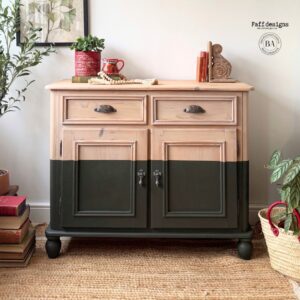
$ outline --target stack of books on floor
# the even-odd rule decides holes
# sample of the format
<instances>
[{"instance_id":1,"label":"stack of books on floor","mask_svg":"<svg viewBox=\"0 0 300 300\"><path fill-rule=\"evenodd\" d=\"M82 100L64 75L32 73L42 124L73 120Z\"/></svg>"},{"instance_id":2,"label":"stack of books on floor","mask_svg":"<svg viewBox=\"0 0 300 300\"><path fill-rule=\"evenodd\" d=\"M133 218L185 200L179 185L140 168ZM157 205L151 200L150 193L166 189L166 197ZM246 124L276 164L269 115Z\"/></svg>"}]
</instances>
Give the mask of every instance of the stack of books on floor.
<instances>
[{"instance_id":1,"label":"stack of books on floor","mask_svg":"<svg viewBox=\"0 0 300 300\"><path fill-rule=\"evenodd\" d=\"M29 218L30 212L30 207L26 203L26 196L0 196L0 267L23 267L27 266L31 258L35 248L35 231L32 226Z\"/></svg>"}]
</instances>

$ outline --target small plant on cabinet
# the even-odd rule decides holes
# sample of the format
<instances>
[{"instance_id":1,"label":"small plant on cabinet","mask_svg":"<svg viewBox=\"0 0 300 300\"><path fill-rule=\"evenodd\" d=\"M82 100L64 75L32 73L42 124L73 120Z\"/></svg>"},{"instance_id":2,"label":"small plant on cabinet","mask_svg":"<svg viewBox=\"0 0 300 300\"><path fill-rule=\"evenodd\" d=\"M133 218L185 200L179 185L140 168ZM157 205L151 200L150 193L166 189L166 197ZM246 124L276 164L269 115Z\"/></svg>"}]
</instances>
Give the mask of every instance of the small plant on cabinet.
<instances>
[{"instance_id":1,"label":"small plant on cabinet","mask_svg":"<svg viewBox=\"0 0 300 300\"><path fill-rule=\"evenodd\" d=\"M104 43L106 41L95 36L89 35L85 37L79 37L76 41L70 48L75 51L75 76L96 76L100 72L101 66L101 51L105 48Z\"/></svg>"}]
</instances>

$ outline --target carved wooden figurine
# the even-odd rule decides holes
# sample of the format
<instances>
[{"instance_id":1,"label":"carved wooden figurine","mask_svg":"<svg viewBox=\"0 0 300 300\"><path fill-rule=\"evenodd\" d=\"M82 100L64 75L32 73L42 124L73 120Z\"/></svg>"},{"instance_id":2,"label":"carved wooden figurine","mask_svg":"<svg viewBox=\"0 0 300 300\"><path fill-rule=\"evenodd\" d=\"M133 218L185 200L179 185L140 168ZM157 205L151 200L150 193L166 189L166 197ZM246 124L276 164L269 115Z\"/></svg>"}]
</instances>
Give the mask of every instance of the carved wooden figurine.
<instances>
[{"instance_id":1,"label":"carved wooden figurine","mask_svg":"<svg viewBox=\"0 0 300 300\"><path fill-rule=\"evenodd\" d=\"M216 44L212 45L210 41L208 45L209 49L210 60L209 67L209 81L212 82L234 82L236 81L230 78L230 77L232 69L230 62L221 55L223 48L220 44Z\"/></svg>"}]
</instances>

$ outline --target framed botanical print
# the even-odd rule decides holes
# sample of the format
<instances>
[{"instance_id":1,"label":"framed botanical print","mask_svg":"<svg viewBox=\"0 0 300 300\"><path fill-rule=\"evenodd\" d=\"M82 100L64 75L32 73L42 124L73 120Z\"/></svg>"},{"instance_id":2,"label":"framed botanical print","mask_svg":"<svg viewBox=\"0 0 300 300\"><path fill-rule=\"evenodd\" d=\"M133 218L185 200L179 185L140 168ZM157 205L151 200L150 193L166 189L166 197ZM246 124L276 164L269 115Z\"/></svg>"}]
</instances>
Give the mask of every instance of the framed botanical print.
<instances>
[{"instance_id":1,"label":"framed botanical print","mask_svg":"<svg viewBox=\"0 0 300 300\"><path fill-rule=\"evenodd\" d=\"M17 45L21 45L31 23L36 28L41 28L39 35L39 39L35 46L46 46L50 45L59 46L69 46L75 41L77 37L87 35L88 33L88 0L20 0L20 30L17 35Z\"/></svg>"}]
</instances>

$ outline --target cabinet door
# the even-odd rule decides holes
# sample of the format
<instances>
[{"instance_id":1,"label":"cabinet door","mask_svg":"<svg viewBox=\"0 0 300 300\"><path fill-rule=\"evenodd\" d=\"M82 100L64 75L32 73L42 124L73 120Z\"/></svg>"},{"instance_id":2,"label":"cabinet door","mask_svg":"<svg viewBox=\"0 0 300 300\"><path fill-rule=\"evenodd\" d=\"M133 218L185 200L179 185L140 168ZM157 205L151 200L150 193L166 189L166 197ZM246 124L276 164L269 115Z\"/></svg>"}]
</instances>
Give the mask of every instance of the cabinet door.
<instances>
[{"instance_id":1,"label":"cabinet door","mask_svg":"<svg viewBox=\"0 0 300 300\"><path fill-rule=\"evenodd\" d=\"M237 189L237 136L236 129L154 129L152 133L151 172L151 228L189 228L193 229L210 228L237 228L238 224Z\"/></svg>"},{"instance_id":2,"label":"cabinet door","mask_svg":"<svg viewBox=\"0 0 300 300\"><path fill-rule=\"evenodd\" d=\"M62 227L95 228L141 228L146 227L147 219L147 188L146 183L147 159L147 130L140 130L130 129L126 130L90 128L83 129L64 129L63 134L62 152L63 162L62 221Z\"/></svg>"}]
</instances>

